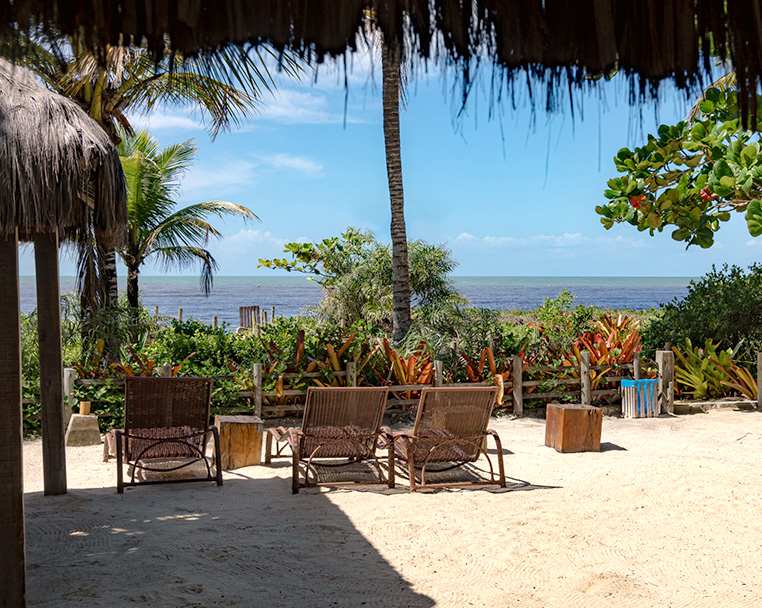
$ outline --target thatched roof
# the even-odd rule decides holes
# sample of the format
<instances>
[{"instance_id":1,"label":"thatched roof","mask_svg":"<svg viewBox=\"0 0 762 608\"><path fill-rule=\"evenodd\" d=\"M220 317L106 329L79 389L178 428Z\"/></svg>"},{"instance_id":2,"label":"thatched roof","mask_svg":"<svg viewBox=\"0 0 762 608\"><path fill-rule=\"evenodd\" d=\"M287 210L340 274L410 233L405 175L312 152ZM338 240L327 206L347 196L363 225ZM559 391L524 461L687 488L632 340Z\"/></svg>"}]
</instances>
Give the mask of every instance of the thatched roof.
<instances>
[{"instance_id":1,"label":"thatched roof","mask_svg":"<svg viewBox=\"0 0 762 608\"><path fill-rule=\"evenodd\" d=\"M442 61L457 65L467 85L476 64L488 62L500 67L507 81L518 71L526 71L532 80L555 84L569 77L574 85L583 83L585 75L607 73L615 66L629 74L641 98L655 95L654 85L666 77L682 87L693 85L708 69L710 52L734 63L742 92L755 91L762 75L762 0L485 0L179 0L164 2L150 0L6 0L0 2L0 34L12 34L17 24L41 23L69 34L82 31L96 45L145 40L153 52L162 50L168 34L172 48L186 55L212 50L226 44L268 43L279 49L290 48L317 58L340 55L356 47L356 34L363 29L364 21L371 13L388 41L408 41L408 65L423 61Z\"/></svg>"},{"instance_id":2,"label":"thatched roof","mask_svg":"<svg viewBox=\"0 0 762 608\"><path fill-rule=\"evenodd\" d=\"M116 149L103 129L73 102L48 90L36 80L30 72L0 59L0 233L9 234L18 226L20 238L28 238L36 233L49 233L56 229L65 234L85 230L91 222L104 245L118 245L122 240L127 215L125 181Z\"/></svg>"}]
</instances>

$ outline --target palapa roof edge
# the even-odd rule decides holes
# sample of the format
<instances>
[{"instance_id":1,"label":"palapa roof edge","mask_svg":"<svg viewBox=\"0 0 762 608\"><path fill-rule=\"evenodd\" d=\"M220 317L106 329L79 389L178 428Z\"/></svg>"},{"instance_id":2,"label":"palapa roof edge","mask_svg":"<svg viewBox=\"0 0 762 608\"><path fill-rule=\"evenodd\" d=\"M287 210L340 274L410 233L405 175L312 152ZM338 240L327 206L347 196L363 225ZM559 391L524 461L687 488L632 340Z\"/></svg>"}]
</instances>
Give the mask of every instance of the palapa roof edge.
<instances>
[{"instance_id":1,"label":"palapa roof edge","mask_svg":"<svg viewBox=\"0 0 762 608\"><path fill-rule=\"evenodd\" d=\"M117 246L123 243L127 213L125 181L117 150L103 129L74 102L48 90L27 70L0 58L0 185L0 233L8 235L18 228L21 239L31 238L34 234L58 231L63 234L87 233L92 225L105 246Z\"/></svg>"},{"instance_id":2,"label":"palapa roof edge","mask_svg":"<svg viewBox=\"0 0 762 608\"><path fill-rule=\"evenodd\" d=\"M518 72L527 72L530 78L557 85L560 77L569 78L572 85L580 85L592 74L606 74L616 67L629 75L636 99L656 98L658 83L665 79L673 80L679 88L693 88L710 72L710 54L732 62L739 75L738 84L742 94L753 95L762 79L762 0L724 3L718 0L257 0L176 0L167 3L150 0L7 0L0 2L0 35L13 36L19 24L41 24L67 34L80 33L95 47L133 41L146 44L156 56L163 52L168 35L173 49L187 56L207 53L226 45L268 44L279 50L289 49L318 61L356 50L357 33L366 31L367 20L373 20L389 42L406 41L408 65L431 61L446 62L461 72L464 84L472 81L474 66L488 62L498 67L507 82Z\"/></svg>"}]
</instances>

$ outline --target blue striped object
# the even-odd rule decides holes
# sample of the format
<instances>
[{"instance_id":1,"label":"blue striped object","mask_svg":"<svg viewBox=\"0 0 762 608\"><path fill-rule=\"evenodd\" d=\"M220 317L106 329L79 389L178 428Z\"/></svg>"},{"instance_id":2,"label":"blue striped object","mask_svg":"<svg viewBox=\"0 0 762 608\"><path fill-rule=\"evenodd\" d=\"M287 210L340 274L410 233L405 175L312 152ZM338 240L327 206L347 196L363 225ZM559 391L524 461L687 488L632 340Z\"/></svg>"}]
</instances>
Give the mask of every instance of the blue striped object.
<instances>
[{"instance_id":1,"label":"blue striped object","mask_svg":"<svg viewBox=\"0 0 762 608\"><path fill-rule=\"evenodd\" d=\"M623 417L649 417L659 415L660 409L656 395L657 379L634 380L630 379L623 379L621 383L623 398Z\"/></svg>"}]
</instances>

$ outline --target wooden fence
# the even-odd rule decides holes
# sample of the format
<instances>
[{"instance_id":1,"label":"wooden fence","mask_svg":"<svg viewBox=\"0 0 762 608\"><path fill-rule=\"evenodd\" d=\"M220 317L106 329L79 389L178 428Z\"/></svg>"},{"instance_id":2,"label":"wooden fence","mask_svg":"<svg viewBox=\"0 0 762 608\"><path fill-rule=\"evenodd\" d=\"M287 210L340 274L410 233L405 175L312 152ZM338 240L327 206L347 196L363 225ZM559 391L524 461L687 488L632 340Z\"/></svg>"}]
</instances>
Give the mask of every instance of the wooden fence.
<instances>
[{"instance_id":1,"label":"wooden fence","mask_svg":"<svg viewBox=\"0 0 762 608\"><path fill-rule=\"evenodd\" d=\"M568 374L573 368L567 367L533 366L524 367L524 360L519 356L515 356L512 361L513 381L505 382L501 406L513 406L514 415L524 416L525 401L540 401L544 406L548 401L570 395L569 391L558 390L535 392L531 388L547 384L578 387L580 403L591 404L596 398L619 395L619 388L592 389L592 372L611 369L611 366L591 366L589 352L583 351L578 377L564 378L553 377L554 374ZM262 364L257 363L252 366L253 390L237 392L238 397L250 399L250 407L240 409L261 417L272 417L285 411L297 413L303 409L303 403L275 404L265 403L268 397L298 397L306 394L306 390L296 389L285 389L279 392L262 390L265 374ZM663 412L674 413L674 354L670 351L656 351L656 362L658 373L657 395ZM434 361L434 382L427 384L390 385L390 393L403 393L417 391L427 387L482 386L494 384L490 382L451 384L444 383L442 361ZM609 375L599 378L599 383L618 384L626 377L641 379L641 359L636 355L633 363L618 366L616 370L622 374ZM81 379L73 377L74 370L67 369L65 375L65 394L69 396L69 405L74 401L73 391L75 386L102 385L108 382L119 385L123 379ZM331 372L333 376L345 378L346 386L357 386L357 368L355 362L347 362L346 370ZM419 400L392 395L389 400L389 410L402 411ZM324 377L320 372L307 373L268 374L275 379L282 376L284 380L319 378ZM171 376L171 365L163 365L162 375ZM234 376L227 375L213 377L217 379L233 380ZM546 374L543 378L527 378L537 373ZM758 360L758 370L762 370L762 352Z\"/></svg>"}]
</instances>

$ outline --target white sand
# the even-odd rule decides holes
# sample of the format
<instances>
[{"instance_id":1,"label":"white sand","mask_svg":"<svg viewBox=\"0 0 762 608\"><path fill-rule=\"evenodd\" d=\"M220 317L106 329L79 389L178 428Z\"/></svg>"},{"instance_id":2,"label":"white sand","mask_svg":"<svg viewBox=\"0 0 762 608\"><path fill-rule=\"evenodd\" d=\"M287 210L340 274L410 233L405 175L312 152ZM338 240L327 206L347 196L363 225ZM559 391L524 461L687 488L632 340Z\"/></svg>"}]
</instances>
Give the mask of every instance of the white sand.
<instances>
[{"instance_id":1,"label":"white sand","mask_svg":"<svg viewBox=\"0 0 762 608\"><path fill-rule=\"evenodd\" d=\"M404 606L639 607L762 607L762 413L724 410L690 416L640 420L604 419L602 453L562 454L544 446L544 420L493 420L507 450L506 467L512 486L506 490L472 489L408 493L403 478L395 491L378 485L362 489L306 490L291 496L289 462L227 471L222 489L210 483L131 487L120 497L115 490L115 465L101 463L101 447L67 448L69 494L55 497L42 496L41 442L25 444L28 595L29 606L126 606L149 601L153 606Z\"/></svg>"}]
</instances>

